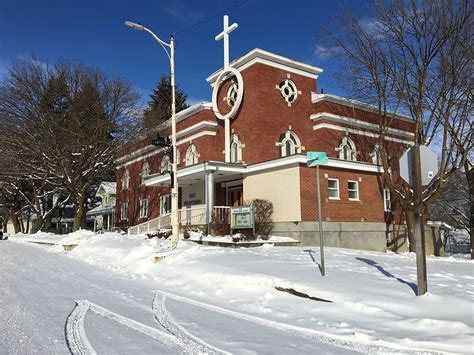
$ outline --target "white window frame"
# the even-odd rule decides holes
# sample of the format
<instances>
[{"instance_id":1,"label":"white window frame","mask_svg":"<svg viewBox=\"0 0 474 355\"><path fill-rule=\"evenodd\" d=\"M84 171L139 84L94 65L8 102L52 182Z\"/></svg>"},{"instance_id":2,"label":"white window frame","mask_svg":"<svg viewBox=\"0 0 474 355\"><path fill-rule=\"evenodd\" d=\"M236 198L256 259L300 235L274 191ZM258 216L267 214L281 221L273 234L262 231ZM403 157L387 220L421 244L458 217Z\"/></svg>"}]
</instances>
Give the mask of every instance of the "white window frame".
<instances>
[{"instance_id":1,"label":"white window frame","mask_svg":"<svg viewBox=\"0 0 474 355\"><path fill-rule=\"evenodd\" d=\"M190 144L187 150L186 154L186 158L185 165L188 166L198 164L199 160L199 154L198 154L196 146L194 144Z\"/></svg>"},{"instance_id":2,"label":"white window frame","mask_svg":"<svg viewBox=\"0 0 474 355\"><path fill-rule=\"evenodd\" d=\"M147 218L148 216L148 198L144 198L146 199L140 199L140 218Z\"/></svg>"},{"instance_id":3,"label":"white window frame","mask_svg":"<svg viewBox=\"0 0 474 355\"><path fill-rule=\"evenodd\" d=\"M384 188L383 190L384 208L384 212L391 212L391 202L390 189Z\"/></svg>"},{"instance_id":4,"label":"white window frame","mask_svg":"<svg viewBox=\"0 0 474 355\"><path fill-rule=\"evenodd\" d=\"M147 162L145 162L142 167L141 175L142 185L144 185L145 181L144 181L147 176L149 176L150 170L149 163Z\"/></svg>"},{"instance_id":5,"label":"white window frame","mask_svg":"<svg viewBox=\"0 0 474 355\"><path fill-rule=\"evenodd\" d=\"M130 178L129 172L128 169L125 169L125 171L122 177L122 189L125 190L129 188Z\"/></svg>"},{"instance_id":6,"label":"white window frame","mask_svg":"<svg viewBox=\"0 0 474 355\"><path fill-rule=\"evenodd\" d=\"M121 207L121 220L124 221L128 221L128 202L122 202Z\"/></svg>"},{"instance_id":7,"label":"white window frame","mask_svg":"<svg viewBox=\"0 0 474 355\"><path fill-rule=\"evenodd\" d=\"M357 161L356 155L356 153L357 155L355 143L348 137L346 136L342 138L342 139L339 146L335 149L340 153L338 155L339 159L343 160L352 161ZM345 153L345 149L347 146L348 150L349 158L348 156L346 160Z\"/></svg>"},{"instance_id":8,"label":"white window frame","mask_svg":"<svg viewBox=\"0 0 474 355\"><path fill-rule=\"evenodd\" d=\"M339 183L339 179L335 178L328 178L328 199L333 200L340 200L340 194ZM337 192L337 197L331 197L329 192L332 190L336 190ZM336 181L336 188L330 187L329 182L332 181Z\"/></svg>"},{"instance_id":9,"label":"white window frame","mask_svg":"<svg viewBox=\"0 0 474 355\"><path fill-rule=\"evenodd\" d=\"M160 171L161 173L165 173L170 171L172 170L172 166L171 157L169 154L164 154L160 163Z\"/></svg>"},{"instance_id":10,"label":"white window frame","mask_svg":"<svg viewBox=\"0 0 474 355\"><path fill-rule=\"evenodd\" d=\"M281 147L280 148L280 157L284 157L296 154L301 153L301 144L300 140L298 136L295 132L289 130L285 132L283 138L279 138L282 139L276 144ZM289 143L290 149L290 154L287 154L286 147L287 149L287 143ZM281 137L283 133L279 136Z\"/></svg>"},{"instance_id":11,"label":"white window frame","mask_svg":"<svg viewBox=\"0 0 474 355\"><path fill-rule=\"evenodd\" d=\"M378 165L382 165L381 156L381 149L379 145L380 144L376 144L371 154L372 162L373 164Z\"/></svg>"},{"instance_id":12,"label":"white window frame","mask_svg":"<svg viewBox=\"0 0 474 355\"><path fill-rule=\"evenodd\" d=\"M231 154L231 162L234 163L238 163L242 162L242 145L237 134L233 134L231 138L230 152Z\"/></svg>"},{"instance_id":13,"label":"white window frame","mask_svg":"<svg viewBox=\"0 0 474 355\"><path fill-rule=\"evenodd\" d=\"M167 194L165 195L161 195L160 198L160 215L162 215L169 214L171 211L171 194Z\"/></svg>"},{"instance_id":14,"label":"white window frame","mask_svg":"<svg viewBox=\"0 0 474 355\"><path fill-rule=\"evenodd\" d=\"M347 181L348 197L350 201L358 201L360 200L359 189L359 182L355 180L349 180ZM357 197L355 198L351 198L350 196L350 192L354 192L355 190ZM355 183L356 187L356 189L350 189L350 183Z\"/></svg>"}]
</instances>

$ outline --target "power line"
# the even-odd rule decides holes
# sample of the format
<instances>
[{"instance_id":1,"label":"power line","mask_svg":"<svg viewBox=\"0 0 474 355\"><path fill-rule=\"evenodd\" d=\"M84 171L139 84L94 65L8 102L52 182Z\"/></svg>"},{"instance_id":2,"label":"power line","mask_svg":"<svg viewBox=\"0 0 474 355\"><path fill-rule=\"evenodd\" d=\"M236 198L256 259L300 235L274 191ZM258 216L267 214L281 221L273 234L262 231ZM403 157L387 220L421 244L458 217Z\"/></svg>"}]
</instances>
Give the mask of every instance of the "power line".
<instances>
[{"instance_id":1,"label":"power line","mask_svg":"<svg viewBox=\"0 0 474 355\"><path fill-rule=\"evenodd\" d=\"M244 0L228 8L212 15L208 17L198 21L195 23L187 27L181 29L176 32L175 31L175 35L181 33L197 26L214 18L234 9L248 2L250 0Z\"/></svg>"}]
</instances>

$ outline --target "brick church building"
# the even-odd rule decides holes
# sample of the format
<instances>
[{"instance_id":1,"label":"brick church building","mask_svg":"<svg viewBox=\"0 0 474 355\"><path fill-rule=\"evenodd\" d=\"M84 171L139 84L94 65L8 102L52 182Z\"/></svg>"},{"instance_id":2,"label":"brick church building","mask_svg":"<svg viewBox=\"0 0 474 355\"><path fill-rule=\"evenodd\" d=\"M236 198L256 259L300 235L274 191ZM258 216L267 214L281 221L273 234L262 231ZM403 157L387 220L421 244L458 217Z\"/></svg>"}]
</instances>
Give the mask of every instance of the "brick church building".
<instances>
[{"instance_id":1,"label":"brick church building","mask_svg":"<svg viewBox=\"0 0 474 355\"><path fill-rule=\"evenodd\" d=\"M206 78L213 90L213 102L197 104L177 114L177 149L179 197L179 220L182 228L187 225L206 225L214 214L256 198L271 200L274 207L274 235L289 236L299 240L305 245L317 244L318 219L315 168L307 168L307 151L324 151L329 158L329 163L320 168L321 179L322 215L327 245L385 251L393 217L398 213L391 204L389 191L384 186L377 144L380 118L372 106L356 101L328 94L317 93L317 79L322 69L259 49L254 49ZM116 224L134 234L170 225L170 159L165 150L151 144L156 135L168 136L172 133L169 120L148 135L128 146L117 158ZM413 140L414 123L409 119L395 114L385 137L394 175L398 173L398 159Z\"/></svg>"}]
</instances>

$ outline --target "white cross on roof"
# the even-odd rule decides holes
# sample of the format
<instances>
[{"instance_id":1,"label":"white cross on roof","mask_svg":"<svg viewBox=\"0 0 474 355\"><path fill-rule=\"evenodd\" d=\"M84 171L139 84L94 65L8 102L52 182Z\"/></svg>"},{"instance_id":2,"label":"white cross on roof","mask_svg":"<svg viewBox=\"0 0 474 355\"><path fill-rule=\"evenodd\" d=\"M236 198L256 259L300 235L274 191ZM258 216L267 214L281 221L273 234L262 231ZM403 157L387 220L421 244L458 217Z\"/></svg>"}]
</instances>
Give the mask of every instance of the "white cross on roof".
<instances>
[{"instance_id":1,"label":"white cross on roof","mask_svg":"<svg viewBox=\"0 0 474 355\"><path fill-rule=\"evenodd\" d=\"M224 68L228 68L229 66L229 35L233 30L237 29L238 25L237 23L233 23L230 27L229 24L229 19L228 15L225 15L223 19L223 26L224 28L222 32L218 34L215 38L216 42L222 39L224 40Z\"/></svg>"}]
</instances>

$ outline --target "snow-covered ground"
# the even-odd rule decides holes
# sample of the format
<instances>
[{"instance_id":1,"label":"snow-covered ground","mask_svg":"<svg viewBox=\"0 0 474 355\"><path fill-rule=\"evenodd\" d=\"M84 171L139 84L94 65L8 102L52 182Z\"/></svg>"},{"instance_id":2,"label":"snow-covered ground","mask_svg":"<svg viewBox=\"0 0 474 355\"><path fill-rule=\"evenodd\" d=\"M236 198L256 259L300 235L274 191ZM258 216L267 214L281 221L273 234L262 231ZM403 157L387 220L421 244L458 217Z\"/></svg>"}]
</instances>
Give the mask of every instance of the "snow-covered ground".
<instances>
[{"instance_id":1,"label":"snow-covered ground","mask_svg":"<svg viewBox=\"0 0 474 355\"><path fill-rule=\"evenodd\" d=\"M196 342L195 336L202 341L199 346L233 352L287 353L295 339L288 340L286 349L281 346L281 332L309 338L313 341L342 346L343 353L351 349L365 353L372 352L398 351L403 353L425 351L463 353L471 353L474 348L474 268L474 263L467 259L429 257L427 261L429 293L421 297L416 296L416 277L415 256L411 254L382 253L332 248L325 249L326 277L321 276L318 266L320 256L318 248L264 246L247 249L222 248L198 245L189 241L181 241L178 247L157 264L152 263L155 255L169 249L168 241L110 233L96 235L90 232L81 231L65 236L58 236L42 233L29 236L12 236L9 241L24 242L29 240L46 241L60 245L51 247L40 246L43 250L64 254L61 244L79 244L71 252L57 257L87 263L114 271L124 278L144 282L157 292L153 304L156 315L174 316L179 322L160 322L168 333L158 334L165 343L166 334L190 334L189 340L182 340L183 344ZM293 343L296 352L307 353L316 348L302 341ZM330 301L322 302L279 291L277 288L294 290L312 297ZM93 307L83 305L99 324L104 316ZM253 337L269 340L263 343L247 341ZM169 309L160 308L166 298ZM28 255L29 262L34 262L35 254ZM222 335L222 329L229 329L229 335ZM2 252L4 242L0 242L0 257ZM339 352L332 349L325 349L328 353ZM201 318L204 309L206 316Z\"/></svg>"}]
</instances>

